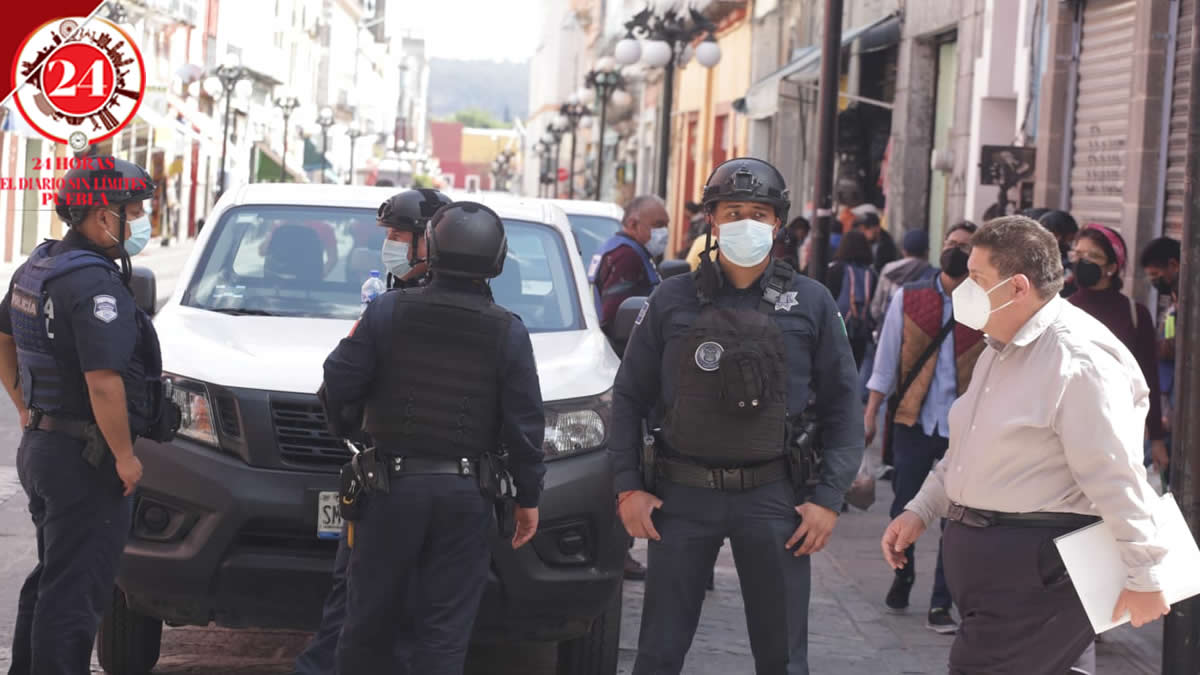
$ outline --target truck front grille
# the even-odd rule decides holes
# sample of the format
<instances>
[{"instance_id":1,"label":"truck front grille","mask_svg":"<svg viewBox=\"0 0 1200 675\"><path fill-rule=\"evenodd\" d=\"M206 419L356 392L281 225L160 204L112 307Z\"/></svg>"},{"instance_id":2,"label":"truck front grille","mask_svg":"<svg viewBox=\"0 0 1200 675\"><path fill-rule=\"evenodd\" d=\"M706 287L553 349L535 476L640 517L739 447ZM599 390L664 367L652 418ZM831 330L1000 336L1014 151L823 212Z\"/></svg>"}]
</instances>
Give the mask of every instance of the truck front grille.
<instances>
[{"instance_id":1,"label":"truck front grille","mask_svg":"<svg viewBox=\"0 0 1200 675\"><path fill-rule=\"evenodd\" d=\"M271 400L271 409L280 455L286 461L298 464L335 467L349 461L350 453L343 442L333 436L327 428L325 415L320 404L314 399L311 403L303 402Z\"/></svg>"}]
</instances>

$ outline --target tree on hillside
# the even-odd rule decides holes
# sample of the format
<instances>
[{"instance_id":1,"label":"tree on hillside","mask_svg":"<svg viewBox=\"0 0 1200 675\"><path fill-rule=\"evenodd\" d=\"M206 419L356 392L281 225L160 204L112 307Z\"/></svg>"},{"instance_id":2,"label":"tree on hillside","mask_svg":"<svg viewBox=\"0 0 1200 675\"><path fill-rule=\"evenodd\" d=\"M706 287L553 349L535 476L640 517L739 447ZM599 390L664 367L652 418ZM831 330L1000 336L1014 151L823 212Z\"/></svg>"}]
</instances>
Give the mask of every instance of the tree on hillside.
<instances>
[{"instance_id":1,"label":"tree on hillside","mask_svg":"<svg viewBox=\"0 0 1200 675\"><path fill-rule=\"evenodd\" d=\"M511 127L511 123L506 123L499 120L490 112L476 107L470 107L457 112L452 116L453 121L461 123L466 127L491 129L496 128L507 128Z\"/></svg>"}]
</instances>

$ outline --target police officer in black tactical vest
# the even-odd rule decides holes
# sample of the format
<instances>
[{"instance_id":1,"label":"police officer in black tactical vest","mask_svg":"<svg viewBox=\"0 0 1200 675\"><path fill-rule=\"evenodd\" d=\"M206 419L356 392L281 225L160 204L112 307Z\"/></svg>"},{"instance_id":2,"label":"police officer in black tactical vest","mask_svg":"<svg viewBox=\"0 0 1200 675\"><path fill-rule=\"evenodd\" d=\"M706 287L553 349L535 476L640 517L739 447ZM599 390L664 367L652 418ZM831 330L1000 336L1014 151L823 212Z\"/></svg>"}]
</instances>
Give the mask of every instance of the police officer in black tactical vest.
<instances>
[{"instance_id":1,"label":"police officer in black tactical vest","mask_svg":"<svg viewBox=\"0 0 1200 675\"><path fill-rule=\"evenodd\" d=\"M25 426L17 457L18 473L36 529L38 563L20 591L9 675L87 674L98 624L113 599L117 565L131 525L133 491L143 473L132 447L138 435L169 442L178 426L179 411L163 389L158 338L148 315L134 305L129 259L145 247L151 230L142 202L153 195L154 186L145 169L113 157L89 157L89 166L68 171L57 195L56 213L70 228L63 240L42 242L15 274L0 307L0 377Z\"/></svg>"},{"instance_id":2,"label":"police officer in black tactical vest","mask_svg":"<svg viewBox=\"0 0 1200 675\"><path fill-rule=\"evenodd\" d=\"M381 252L382 265L388 274L388 285L391 290L419 287L427 278L426 248L425 232L430 219L442 207L452 202L446 195L434 189L413 189L399 192L382 203L377 212L377 225L387 229ZM346 525L339 540L333 572L333 584L325 602L320 626L305 650L297 657L294 667L294 675L334 675L336 650L346 613L346 574L350 553ZM350 415L354 419L361 419L361 414L356 410Z\"/></svg>"},{"instance_id":3,"label":"police officer in black tactical vest","mask_svg":"<svg viewBox=\"0 0 1200 675\"><path fill-rule=\"evenodd\" d=\"M437 211L426 232L431 282L424 287L383 294L369 305L352 334L341 342L325 362L325 403L331 420L344 419L340 410L365 403L364 429L377 444L357 461L366 490L365 506L357 518L348 569L346 617L337 650L338 673L382 673L409 672L430 675L461 673L473 624L487 579L493 497L483 484L490 483L501 452L516 490L514 549L528 542L536 533L543 467L544 414L530 337L521 320L493 303L487 280L500 275L507 255L507 242L501 218L482 204L457 201ZM397 645L408 653L397 656Z\"/></svg>"},{"instance_id":4,"label":"police officer in black tactical vest","mask_svg":"<svg viewBox=\"0 0 1200 675\"><path fill-rule=\"evenodd\" d=\"M754 158L737 158L717 166L704 187L703 204L712 231L698 271L664 280L637 320L615 382L612 439L619 515L631 536L650 539L648 569L635 675L679 674L699 621L706 581L723 540L729 538L741 583L757 674L807 674L807 621L810 587L810 554L825 547L861 460L864 438L854 359L835 302L824 287L768 255L778 229L786 222L789 201L783 178L773 166ZM642 421L654 430L649 451L643 451Z\"/></svg>"}]
</instances>

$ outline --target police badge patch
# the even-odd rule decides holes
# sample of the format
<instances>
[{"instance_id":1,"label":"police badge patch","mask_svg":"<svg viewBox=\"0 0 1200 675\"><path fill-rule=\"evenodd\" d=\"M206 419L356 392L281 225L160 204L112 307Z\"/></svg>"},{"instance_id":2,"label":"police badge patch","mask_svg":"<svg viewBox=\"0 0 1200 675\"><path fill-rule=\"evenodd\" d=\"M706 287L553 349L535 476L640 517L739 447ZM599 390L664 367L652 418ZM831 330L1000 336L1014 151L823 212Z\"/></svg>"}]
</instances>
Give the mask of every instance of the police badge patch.
<instances>
[{"instance_id":1,"label":"police badge patch","mask_svg":"<svg viewBox=\"0 0 1200 675\"><path fill-rule=\"evenodd\" d=\"M719 369L721 359L724 349L719 343L708 341L699 345L695 353L695 361L697 365L702 371L709 372L713 372Z\"/></svg>"},{"instance_id":2,"label":"police badge patch","mask_svg":"<svg viewBox=\"0 0 1200 675\"><path fill-rule=\"evenodd\" d=\"M105 323L110 323L116 319L118 315L116 299L110 295L98 295L93 298L94 307L93 312L94 316Z\"/></svg>"},{"instance_id":3,"label":"police badge patch","mask_svg":"<svg viewBox=\"0 0 1200 675\"><path fill-rule=\"evenodd\" d=\"M649 305L649 300L647 299L644 303L635 320L634 325L640 325L643 321L648 311Z\"/></svg>"},{"instance_id":4,"label":"police badge patch","mask_svg":"<svg viewBox=\"0 0 1200 675\"><path fill-rule=\"evenodd\" d=\"M797 291L788 291L780 295L775 305L775 310L780 311L789 312L792 308L798 304L797 295Z\"/></svg>"}]
</instances>

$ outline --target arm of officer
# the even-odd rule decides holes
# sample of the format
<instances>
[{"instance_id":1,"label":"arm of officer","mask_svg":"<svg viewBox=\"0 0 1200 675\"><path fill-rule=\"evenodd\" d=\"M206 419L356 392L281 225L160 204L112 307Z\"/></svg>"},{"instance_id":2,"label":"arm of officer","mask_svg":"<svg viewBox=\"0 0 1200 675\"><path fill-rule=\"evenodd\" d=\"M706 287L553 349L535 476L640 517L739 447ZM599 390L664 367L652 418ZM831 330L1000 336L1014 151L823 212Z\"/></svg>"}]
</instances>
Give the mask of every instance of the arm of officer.
<instances>
[{"instance_id":1,"label":"arm of officer","mask_svg":"<svg viewBox=\"0 0 1200 675\"><path fill-rule=\"evenodd\" d=\"M9 289L0 304L0 380L3 380L3 385L19 414L22 428L28 423L28 414L19 380L19 373L15 341L12 336L13 331L11 319L11 302L12 286L11 281Z\"/></svg>"},{"instance_id":2,"label":"arm of officer","mask_svg":"<svg viewBox=\"0 0 1200 675\"><path fill-rule=\"evenodd\" d=\"M378 333L391 323L387 312L388 298L386 293L370 303L347 337L342 339L324 362L323 398L331 424L346 418L345 408L360 405L369 392L378 365L377 346L386 342Z\"/></svg>"},{"instance_id":3,"label":"arm of officer","mask_svg":"<svg viewBox=\"0 0 1200 675\"><path fill-rule=\"evenodd\" d=\"M1096 507L1115 535L1127 570L1125 589L1142 592L1162 590L1156 569L1165 552L1159 541L1152 507L1158 497L1145 479L1142 439L1148 392L1140 377L1107 353L1090 357L1077 355L1074 359L1053 425L1059 436L1071 473L1086 496Z\"/></svg>"},{"instance_id":4,"label":"arm of officer","mask_svg":"<svg viewBox=\"0 0 1200 675\"><path fill-rule=\"evenodd\" d=\"M129 367L138 337L135 306L131 294L110 272L97 269L76 273L70 278L71 286L51 295L51 299L61 303L69 296L75 299L69 314L75 340L74 347L84 374L96 423L116 462L116 470L125 486L125 494L131 494L141 476L141 466L133 451L125 388L121 374Z\"/></svg>"},{"instance_id":5,"label":"arm of officer","mask_svg":"<svg viewBox=\"0 0 1200 675\"><path fill-rule=\"evenodd\" d=\"M822 443L823 451L822 474L810 501L840 514L845 494L856 475L862 460L864 446L863 409L858 389L855 363L842 318L831 295L822 291L820 307L820 330L813 358L813 386L816 406L822 422Z\"/></svg>"},{"instance_id":6,"label":"arm of officer","mask_svg":"<svg viewBox=\"0 0 1200 675\"><path fill-rule=\"evenodd\" d=\"M508 451L509 468L516 488L518 505L522 508L534 508L538 506L545 472L543 446L546 421L535 359L528 330L521 320L514 316L510 323L510 331L501 371L500 405L501 419L501 441Z\"/></svg>"},{"instance_id":7,"label":"arm of officer","mask_svg":"<svg viewBox=\"0 0 1200 675\"><path fill-rule=\"evenodd\" d=\"M661 357L663 345L661 326L662 317L660 303L661 293L655 292L647 301L636 322L614 382L612 426L609 449L614 463L614 486L617 493L645 490L640 472L641 450L643 442L642 423L649 415L660 390Z\"/></svg>"}]
</instances>

